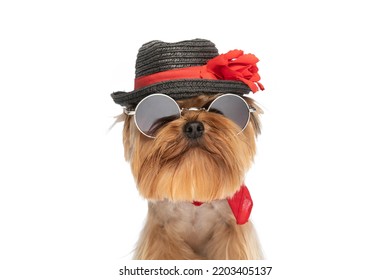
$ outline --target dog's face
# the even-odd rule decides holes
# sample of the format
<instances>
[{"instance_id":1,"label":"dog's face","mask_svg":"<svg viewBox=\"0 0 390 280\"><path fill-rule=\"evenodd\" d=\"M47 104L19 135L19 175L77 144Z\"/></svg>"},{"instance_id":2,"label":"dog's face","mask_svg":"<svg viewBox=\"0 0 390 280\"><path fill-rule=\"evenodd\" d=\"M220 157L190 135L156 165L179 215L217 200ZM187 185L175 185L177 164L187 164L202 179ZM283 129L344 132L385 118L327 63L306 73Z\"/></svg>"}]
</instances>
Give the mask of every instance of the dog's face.
<instances>
[{"instance_id":1,"label":"dog's face","mask_svg":"<svg viewBox=\"0 0 390 280\"><path fill-rule=\"evenodd\" d=\"M144 135L137 129L133 116L126 116L123 133L123 140L126 160L130 161L133 173L140 193L149 200L157 200L168 199L174 201L199 201L206 202L217 199L223 199L231 196L239 189L244 177L252 162L256 151L255 138L260 132L259 114L263 111L249 98L245 98L249 106L256 108L256 112L252 113L248 124L243 131L231 120L216 112L183 110L181 117L166 123L158 128L154 138L150 138ZM177 101L181 108L204 107L217 97L203 95L189 99Z\"/></svg>"}]
</instances>

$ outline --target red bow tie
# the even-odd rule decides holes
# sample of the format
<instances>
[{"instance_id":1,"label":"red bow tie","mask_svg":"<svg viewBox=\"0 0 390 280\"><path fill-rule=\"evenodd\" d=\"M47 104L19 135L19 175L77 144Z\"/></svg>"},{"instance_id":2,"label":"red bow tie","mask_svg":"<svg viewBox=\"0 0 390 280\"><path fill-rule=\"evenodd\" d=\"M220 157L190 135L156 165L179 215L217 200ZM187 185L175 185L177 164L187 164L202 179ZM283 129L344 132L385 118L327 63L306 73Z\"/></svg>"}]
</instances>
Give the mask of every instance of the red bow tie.
<instances>
[{"instance_id":1,"label":"red bow tie","mask_svg":"<svg viewBox=\"0 0 390 280\"><path fill-rule=\"evenodd\" d=\"M242 225L246 223L249 219L250 214L253 206L253 202L250 195L248 188L243 184L240 189L233 196L233 197L227 199L227 200L232 211L236 219L237 224ZM202 202L195 201L192 203L196 206L199 206L203 204Z\"/></svg>"}]
</instances>

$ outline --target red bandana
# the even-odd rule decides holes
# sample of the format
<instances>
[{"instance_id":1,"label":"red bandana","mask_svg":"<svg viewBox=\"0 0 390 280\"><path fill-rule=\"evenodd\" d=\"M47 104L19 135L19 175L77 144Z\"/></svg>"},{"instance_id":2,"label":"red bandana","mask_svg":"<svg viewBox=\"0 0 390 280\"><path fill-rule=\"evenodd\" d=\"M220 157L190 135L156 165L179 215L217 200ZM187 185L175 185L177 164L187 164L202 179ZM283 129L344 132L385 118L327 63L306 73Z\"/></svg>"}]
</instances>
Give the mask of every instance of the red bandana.
<instances>
[{"instance_id":1,"label":"red bandana","mask_svg":"<svg viewBox=\"0 0 390 280\"><path fill-rule=\"evenodd\" d=\"M237 224L242 225L248 222L251 211L253 206L253 202L250 195L248 188L243 184L240 189L240 190L236 192L232 198L228 198L227 200L232 211L234 216L235 216ZM199 206L203 204L202 202L194 201L193 203L195 206Z\"/></svg>"}]
</instances>

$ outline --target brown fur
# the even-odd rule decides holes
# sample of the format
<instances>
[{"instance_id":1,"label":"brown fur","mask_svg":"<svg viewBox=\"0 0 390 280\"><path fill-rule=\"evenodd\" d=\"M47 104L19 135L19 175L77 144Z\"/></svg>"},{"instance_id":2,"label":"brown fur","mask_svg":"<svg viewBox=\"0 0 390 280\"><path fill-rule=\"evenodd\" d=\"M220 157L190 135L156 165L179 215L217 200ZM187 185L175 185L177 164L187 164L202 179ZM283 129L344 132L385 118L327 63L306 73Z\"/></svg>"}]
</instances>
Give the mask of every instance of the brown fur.
<instances>
[{"instance_id":1,"label":"brown fur","mask_svg":"<svg viewBox=\"0 0 390 280\"><path fill-rule=\"evenodd\" d=\"M131 116L126 116L123 133L123 140L126 160L130 161L132 170L140 193L149 200L149 209L147 221L137 246L134 258L139 259L260 259L262 256L252 224L237 225L226 200L238 190L253 160L256 151L255 144L256 135L260 133L260 123L257 115L263 111L250 99L246 98L249 105L256 108L257 112L251 115L250 122L244 131L238 134L239 129L233 122L219 114L200 111L184 111L181 118L170 122L158 131L155 139L148 138L138 131ZM183 127L186 122L196 120L204 124L204 135L196 141L189 141L183 133ZM177 102L182 108L201 107L213 100L216 96L201 95L201 96ZM193 205L191 201L201 201L206 203L198 207Z\"/></svg>"}]
</instances>

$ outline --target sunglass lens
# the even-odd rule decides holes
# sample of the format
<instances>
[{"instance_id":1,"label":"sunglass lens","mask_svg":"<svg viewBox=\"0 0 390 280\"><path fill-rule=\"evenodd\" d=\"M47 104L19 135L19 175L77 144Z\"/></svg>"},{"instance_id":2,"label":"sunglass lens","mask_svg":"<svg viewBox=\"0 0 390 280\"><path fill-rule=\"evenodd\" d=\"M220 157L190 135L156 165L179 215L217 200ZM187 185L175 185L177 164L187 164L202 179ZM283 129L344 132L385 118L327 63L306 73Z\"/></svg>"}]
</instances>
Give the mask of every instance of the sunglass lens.
<instances>
[{"instance_id":1,"label":"sunglass lens","mask_svg":"<svg viewBox=\"0 0 390 280\"><path fill-rule=\"evenodd\" d=\"M222 113L226 117L235 122L241 129L245 128L248 122L249 118L249 109L247 103L240 97L236 95L232 94L226 94L219 97L212 102L209 108L209 111L216 111Z\"/></svg>"},{"instance_id":2,"label":"sunglass lens","mask_svg":"<svg viewBox=\"0 0 390 280\"><path fill-rule=\"evenodd\" d=\"M180 117L180 111L179 107L175 101L171 98L165 95L159 94L155 94L147 97L140 102L137 107L135 113L135 121L137 126L142 133L150 137L154 137L158 128L159 128L166 123Z\"/></svg>"}]
</instances>

